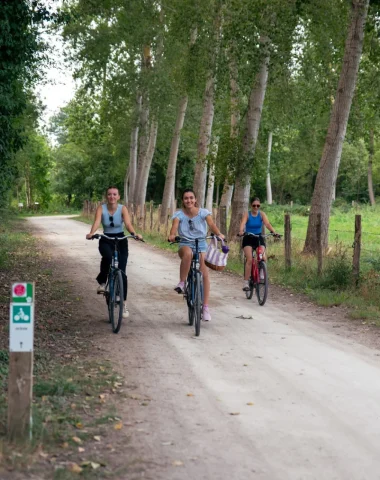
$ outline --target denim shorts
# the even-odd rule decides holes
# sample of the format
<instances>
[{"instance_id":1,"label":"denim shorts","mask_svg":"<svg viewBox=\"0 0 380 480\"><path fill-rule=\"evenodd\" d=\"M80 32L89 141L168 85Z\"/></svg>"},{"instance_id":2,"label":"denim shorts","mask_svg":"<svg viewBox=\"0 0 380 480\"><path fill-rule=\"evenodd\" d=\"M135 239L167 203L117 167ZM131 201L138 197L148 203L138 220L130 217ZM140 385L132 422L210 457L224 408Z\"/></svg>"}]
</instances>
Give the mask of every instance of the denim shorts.
<instances>
[{"instance_id":1,"label":"denim shorts","mask_svg":"<svg viewBox=\"0 0 380 480\"><path fill-rule=\"evenodd\" d=\"M193 251L194 254L195 252L195 242L187 240L180 240L182 241L178 244L180 248L184 246L190 247ZM198 252L201 253L205 253L207 250L208 245L205 239L198 241Z\"/></svg>"}]
</instances>

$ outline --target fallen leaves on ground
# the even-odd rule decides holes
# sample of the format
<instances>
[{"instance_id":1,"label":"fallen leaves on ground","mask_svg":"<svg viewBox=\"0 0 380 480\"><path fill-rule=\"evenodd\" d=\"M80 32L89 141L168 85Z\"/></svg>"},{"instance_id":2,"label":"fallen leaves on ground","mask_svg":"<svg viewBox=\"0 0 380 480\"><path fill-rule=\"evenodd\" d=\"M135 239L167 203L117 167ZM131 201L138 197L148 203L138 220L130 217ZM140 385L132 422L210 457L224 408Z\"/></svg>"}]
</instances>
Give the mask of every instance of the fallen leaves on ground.
<instances>
[{"instance_id":1,"label":"fallen leaves on ground","mask_svg":"<svg viewBox=\"0 0 380 480\"><path fill-rule=\"evenodd\" d=\"M73 437L72 438L72 439L75 443L80 444L82 444L82 441L79 437L75 436Z\"/></svg>"},{"instance_id":2,"label":"fallen leaves on ground","mask_svg":"<svg viewBox=\"0 0 380 480\"><path fill-rule=\"evenodd\" d=\"M121 430L123 426L122 422L120 422L116 424L115 423L114 428L116 430Z\"/></svg>"},{"instance_id":3,"label":"fallen leaves on ground","mask_svg":"<svg viewBox=\"0 0 380 480\"><path fill-rule=\"evenodd\" d=\"M182 461L178 460L174 460L172 463L173 466L183 466L184 464Z\"/></svg>"},{"instance_id":4,"label":"fallen leaves on ground","mask_svg":"<svg viewBox=\"0 0 380 480\"><path fill-rule=\"evenodd\" d=\"M68 470L72 472L73 473L78 473L78 474L82 472L84 470L76 463L72 463L68 465Z\"/></svg>"},{"instance_id":5,"label":"fallen leaves on ground","mask_svg":"<svg viewBox=\"0 0 380 480\"><path fill-rule=\"evenodd\" d=\"M229 414L233 416L241 415L240 414L240 412L230 412Z\"/></svg>"}]
</instances>

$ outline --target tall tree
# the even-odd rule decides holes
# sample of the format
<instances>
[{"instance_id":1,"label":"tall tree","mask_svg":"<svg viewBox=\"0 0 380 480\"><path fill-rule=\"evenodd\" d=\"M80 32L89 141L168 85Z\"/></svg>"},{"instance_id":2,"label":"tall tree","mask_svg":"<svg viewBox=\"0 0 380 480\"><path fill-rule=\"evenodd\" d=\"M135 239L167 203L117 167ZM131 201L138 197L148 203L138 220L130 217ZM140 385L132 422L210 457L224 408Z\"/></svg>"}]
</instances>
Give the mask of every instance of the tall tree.
<instances>
[{"instance_id":1,"label":"tall tree","mask_svg":"<svg viewBox=\"0 0 380 480\"><path fill-rule=\"evenodd\" d=\"M304 248L304 252L316 252L318 248L317 239L317 215L321 214L322 234L321 240L323 248L327 248L328 242L329 219L331 207L339 166L351 105L354 93L362 50L365 23L368 10L369 0L353 0L351 4L351 16L346 40L344 57L337 90L331 115L330 122L318 172L312 200L306 240Z\"/></svg>"}]
</instances>

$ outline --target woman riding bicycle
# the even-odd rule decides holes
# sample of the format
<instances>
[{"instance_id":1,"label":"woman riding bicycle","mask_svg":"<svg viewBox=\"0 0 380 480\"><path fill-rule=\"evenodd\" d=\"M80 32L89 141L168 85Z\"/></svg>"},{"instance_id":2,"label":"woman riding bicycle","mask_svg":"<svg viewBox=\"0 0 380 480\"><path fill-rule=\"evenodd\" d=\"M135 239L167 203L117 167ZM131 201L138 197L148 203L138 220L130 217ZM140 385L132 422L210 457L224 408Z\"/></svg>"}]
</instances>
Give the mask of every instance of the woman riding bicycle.
<instances>
[{"instance_id":1,"label":"woman riding bicycle","mask_svg":"<svg viewBox=\"0 0 380 480\"><path fill-rule=\"evenodd\" d=\"M178 253L181 259L180 270L180 281L174 289L179 293L184 293L186 280L190 269L196 238L201 238L198 245L200 256L200 270L203 276L204 290L203 320L210 321L211 317L208 305L210 292L210 283L208 271L204 261L204 255L207 249L207 244L206 239L208 227L216 235L223 240L225 235L222 235L213 221L211 214L207 209L197 207L195 192L191 189L186 189L183 193L182 198L183 206L182 210L176 212L172 217L173 221L169 236L169 241L173 242L176 236L177 230L181 238Z\"/></svg>"},{"instance_id":2,"label":"woman riding bicycle","mask_svg":"<svg viewBox=\"0 0 380 480\"><path fill-rule=\"evenodd\" d=\"M253 251L260 245L265 246L264 238L261 237L263 223L273 234L277 235L274 229L270 223L265 213L259 210L260 208L260 200L258 197L254 197L251 201L251 211L244 213L240 226L239 235L243 236L245 232L251 233L256 235L260 235L260 237L256 237L251 235L244 235L242 246L246 259L246 260L243 291L247 291L250 289L249 282L252 266ZM263 260L266 261L265 254Z\"/></svg>"},{"instance_id":3,"label":"woman riding bicycle","mask_svg":"<svg viewBox=\"0 0 380 480\"><path fill-rule=\"evenodd\" d=\"M142 239L142 235L136 235L130 219L127 207L118 203L120 196L118 188L114 186L109 186L106 192L107 202L98 206L95 214L95 218L89 234L85 235L87 239L91 239L98 229L101 223L105 234L111 238L124 236L123 227L123 223L130 234L135 235L138 239ZM113 253L113 244L106 239L101 238L99 242L99 251L102 257L100 265L100 272L96 279L99 285L97 289L97 293L104 293ZM126 239L119 243L119 269L125 273L128 256L128 240ZM123 274L124 294L123 318L127 318L129 314L126 303L127 291L127 277Z\"/></svg>"}]
</instances>

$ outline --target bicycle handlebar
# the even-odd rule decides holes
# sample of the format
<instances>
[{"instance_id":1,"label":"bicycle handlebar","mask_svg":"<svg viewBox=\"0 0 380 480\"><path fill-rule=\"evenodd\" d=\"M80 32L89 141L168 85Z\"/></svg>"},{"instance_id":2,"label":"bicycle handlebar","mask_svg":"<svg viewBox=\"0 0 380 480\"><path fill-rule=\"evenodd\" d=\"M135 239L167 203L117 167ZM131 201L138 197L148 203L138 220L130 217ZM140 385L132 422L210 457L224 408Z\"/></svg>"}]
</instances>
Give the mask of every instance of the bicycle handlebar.
<instances>
[{"instance_id":1,"label":"bicycle handlebar","mask_svg":"<svg viewBox=\"0 0 380 480\"><path fill-rule=\"evenodd\" d=\"M92 240L101 238L105 238L112 241L121 241L125 239L132 238L136 239L134 240L145 242L144 240L139 238L135 235L130 234L122 237L110 237L104 234L94 234L91 239Z\"/></svg>"},{"instance_id":2,"label":"bicycle handlebar","mask_svg":"<svg viewBox=\"0 0 380 480\"><path fill-rule=\"evenodd\" d=\"M273 233L271 232L268 234L255 234L248 232L244 232L244 234L243 235L237 234L238 237L251 236L253 236L259 238L260 236L264 238L271 236L277 237L281 237L282 235L277 233Z\"/></svg>"},{"instance_id":3,"label":"bicycle handlebar","mask_svg":"<svg viewBox=\"0 0 380 480\"><path fill-rule=\"evenodd\" d=\"M201 240L205 240L215 238L219 241L224 241L226 244L226 240L223 240L219 237L217 235L211 234L210 236L202 237L200 237L196 239L191 239L184 237L176 236L174 242L170 242L170 245L172 245L180 242L182 237L185 240L190 241Z\"/></svg>"}]
</instances>

